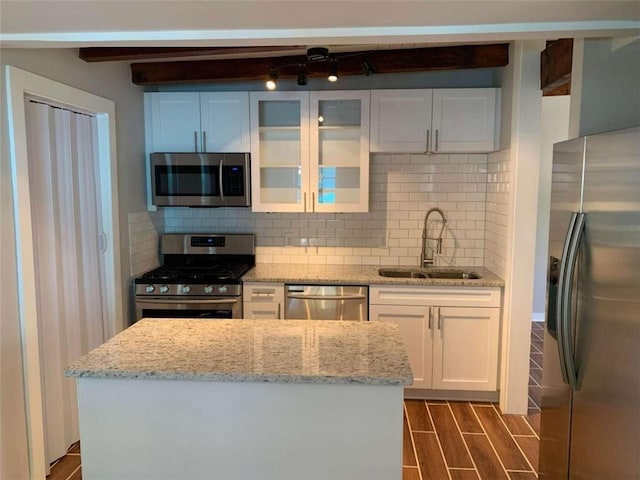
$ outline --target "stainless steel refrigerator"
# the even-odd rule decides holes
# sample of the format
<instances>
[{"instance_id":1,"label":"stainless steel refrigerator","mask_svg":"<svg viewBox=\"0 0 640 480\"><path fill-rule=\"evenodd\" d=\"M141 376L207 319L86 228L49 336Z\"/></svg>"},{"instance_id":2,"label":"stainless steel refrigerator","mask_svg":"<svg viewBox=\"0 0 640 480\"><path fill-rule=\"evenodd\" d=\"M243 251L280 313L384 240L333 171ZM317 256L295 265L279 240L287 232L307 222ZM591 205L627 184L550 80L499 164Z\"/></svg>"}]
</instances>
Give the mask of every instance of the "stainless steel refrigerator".
<instances>
[{"instance_id":1,"label":"stainless steel refrigerator","mask_svg":"<svg viewBox=\"0 0 640 480\"><path fill-rule=\"evenodd\" d=\"M554 148L550 226L546 324L544 342L540 464L540 479L640 480L640 127L579 138L556 144Z\"/></svg>"}]
</instances>

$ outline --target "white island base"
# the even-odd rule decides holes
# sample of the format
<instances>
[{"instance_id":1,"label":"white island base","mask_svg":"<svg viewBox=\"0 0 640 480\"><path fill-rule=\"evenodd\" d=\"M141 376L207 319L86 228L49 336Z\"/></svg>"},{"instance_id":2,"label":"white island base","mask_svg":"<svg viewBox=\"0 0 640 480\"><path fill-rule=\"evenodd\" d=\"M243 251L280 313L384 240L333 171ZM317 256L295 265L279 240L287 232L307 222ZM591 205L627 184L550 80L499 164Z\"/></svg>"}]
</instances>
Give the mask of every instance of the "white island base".
<instances>
[{"instance_id":1,"label":"white island base","mask_svg":"<svg viewBox=\"0 0 640 480\"><path fill-rule=\"evenodd\" d=\"M402 446L403 385L226 382L79 377L78 384L83 478L88 480L109 479L132 480L136 479L307 480L401 480Z\"/></svg>"}]
</instances>

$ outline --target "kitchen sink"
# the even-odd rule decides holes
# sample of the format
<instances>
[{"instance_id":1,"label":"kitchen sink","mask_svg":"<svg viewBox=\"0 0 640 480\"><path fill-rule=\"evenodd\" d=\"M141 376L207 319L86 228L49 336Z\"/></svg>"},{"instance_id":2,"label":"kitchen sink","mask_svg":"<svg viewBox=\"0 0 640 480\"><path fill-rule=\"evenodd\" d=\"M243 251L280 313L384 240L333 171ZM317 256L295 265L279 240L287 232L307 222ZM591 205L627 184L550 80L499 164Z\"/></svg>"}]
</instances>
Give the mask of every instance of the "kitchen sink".
<instances>
[{"instance_id":1,"label":"kitchen sink","mask_svg":"<svg viewBox=\"0 0 640 480\"><path fill-rule=\"evenodd\" d=\"M390 269L380 268L379 271L379 275L384 277L403 278L420 278L424 279L429 277L427 273L422 271L416 270L397 269L389 268Z\"/></svg>"},{"instance_id":2,"label":"kitchen sink","mask_svg":"<svg viewBox=\"0 0 640 480\"><path fill-rule=\"evenodd\" d=\"M429 278L438 279L477 279L482 278L477 273L463 270L437 270L431 271L420 269L385 268L382 268L378 271L380 276L396 278L410 278L425 279Z\"/></svg>"},{"instance_id":3,"label":"kitchen sink","mask_svg":"<svg viewBox=\"0 0 640 480\"><path fill-rule=\"evenodd\" d=\"M439 271L435 272L428 272L428 278L447 279L477 279L481 278L478 274L474 272L460 271Z\"/></svg>"}]
</instances>

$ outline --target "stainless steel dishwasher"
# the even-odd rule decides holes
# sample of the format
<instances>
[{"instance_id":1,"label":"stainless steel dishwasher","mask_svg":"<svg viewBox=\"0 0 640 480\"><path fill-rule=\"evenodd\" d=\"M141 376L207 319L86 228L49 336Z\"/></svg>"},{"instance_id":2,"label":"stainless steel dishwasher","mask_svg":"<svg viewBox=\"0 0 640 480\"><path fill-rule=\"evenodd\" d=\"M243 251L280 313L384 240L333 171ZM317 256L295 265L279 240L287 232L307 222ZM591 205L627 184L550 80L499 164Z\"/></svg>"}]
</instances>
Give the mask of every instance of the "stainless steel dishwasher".
<instances>
[{"instance_id":1,"label":"stainless steel dishwasher","mask_svg":"<svg viewBox=\"0 0 640 480\"><path fill-rule=\"evenodd\" d=\"M285 319L333 320L368 321L368 286L352 285L286 285Z\"/></svg>"}]
</instances>

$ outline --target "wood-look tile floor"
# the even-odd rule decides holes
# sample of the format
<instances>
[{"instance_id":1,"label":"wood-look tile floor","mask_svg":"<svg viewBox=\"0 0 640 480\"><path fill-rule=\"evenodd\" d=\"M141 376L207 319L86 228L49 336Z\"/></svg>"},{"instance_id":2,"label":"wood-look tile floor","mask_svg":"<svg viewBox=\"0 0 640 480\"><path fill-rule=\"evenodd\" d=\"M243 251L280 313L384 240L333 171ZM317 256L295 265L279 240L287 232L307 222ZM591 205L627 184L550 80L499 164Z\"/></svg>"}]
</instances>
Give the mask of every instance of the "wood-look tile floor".
<instances>
[{"instance_id":1,"label":"wood-look tile floor","mask_svg":"<svg viewBox=\"0 0 640 480\"><path fill-rule=\"evenodd\" d=\"M537 431L538 423L535 417L501 414L496 405L489 403L438 401L406 400L403 442L403 480L524 480L537 478L539 435Z\"/></svg>"},{"instance_id":2,"label":"wood-look tile floor","mask_svg":"<svg viewBox=\"0 0 640 480\"><path fill-rule=\"evenodd\" d=\"M529 395L529 414L535 413L540 411L540 402L541 398L543 345L544 331L544 322L532 322L530 359L530 368L529 387L528 391Z\"/></svg>"},{"instance_id":3,"label":"wood-look tile floor","mask_svg":"<svg viewBox=\"0 0 640 480\"><path fill-rule=\"evenodd\" d=\"M78 441L70 447L66 455L55 462L51 465L51 470L50 475L47 476L47 480L82 480L81 467L80 444Z\"/></svg>"}]
</instances>

